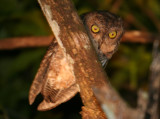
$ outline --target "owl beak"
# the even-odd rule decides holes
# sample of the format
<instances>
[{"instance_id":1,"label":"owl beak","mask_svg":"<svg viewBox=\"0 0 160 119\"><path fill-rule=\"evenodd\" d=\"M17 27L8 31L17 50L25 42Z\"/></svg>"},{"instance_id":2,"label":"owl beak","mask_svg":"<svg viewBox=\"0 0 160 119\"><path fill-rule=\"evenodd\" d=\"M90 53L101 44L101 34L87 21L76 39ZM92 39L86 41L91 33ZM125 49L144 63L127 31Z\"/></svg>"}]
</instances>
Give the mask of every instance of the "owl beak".
<instances>
[{"instance_id":1,"label":"owl beak","mask_svg":"<svg viewBox=\"0 0 160 119\"><path fill-rule=\"evenodd\" d=\"M108 60L111 59L111 58L114 53L114 51L110 51L112 52L106 52L105 54Z\"/></svg>"}]
</instances>

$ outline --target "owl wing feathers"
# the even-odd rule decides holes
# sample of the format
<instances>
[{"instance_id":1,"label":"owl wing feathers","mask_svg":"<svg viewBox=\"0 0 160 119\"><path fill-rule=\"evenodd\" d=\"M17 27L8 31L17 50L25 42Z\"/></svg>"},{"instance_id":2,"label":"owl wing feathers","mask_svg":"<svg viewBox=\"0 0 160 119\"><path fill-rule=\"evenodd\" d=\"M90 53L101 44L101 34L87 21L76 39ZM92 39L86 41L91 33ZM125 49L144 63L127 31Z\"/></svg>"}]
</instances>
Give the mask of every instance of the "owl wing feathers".
<instances>
[{"instance_id":1,"label":"owl wing feathers","mask_svg":"<svg viewBox=\"0 0 160 119\"><path fill-rule=\"evenodd\" d=\"M39 104L38 109L40 111L50 110L50 109L54 108L60 104L65 102L69 100L76 95L77 92L79 92L79 89L77 84L73 84L72 86L64 90L62 90L58 91L56 95L55 96L54 90L50 90L50 95L47 96L49 97L45 97L43 101Z\"/></svg>"},{"instance_id":2,"label":"owl wing feathers","mask_svg":"<svg viewBox=\"0 0 160 119\"><path fill-rule=\"evenodd\" d=\"M56 51L56 47L59 45L55 42L52 42L49 48L46 53L46 54L43 59L40 65L40 68L39 68L34 80L33 80L32 84L30 88L29 95L29 104L31 105L34 101L36 97L41 91L43 84L43 83L45 79L46 74L48 70L49 65L51 61L51 57Z\"/></svg>"},{"instance_id":3,"label":"owl wing feathers","mask_svg":"<svg viewBox=\"0 0 160 119\"><path fill-rule=\"evenodd\" d=\"M62 50L57 44L58 43L52 43L52 44L49 48L44 58L41 63L40 67L32 84L30 89L29 96L29 102L31 105L34 101L37 95L40 93L43 95L44 99L40 105L38 106L38 110L44 111L42 110L48 110L55 107L60 104L67 101L68 100L74 96L79 90L79 89L75 81L75 78L72 72L71 64L69 63Z\"/></svg>"}]
</instances>

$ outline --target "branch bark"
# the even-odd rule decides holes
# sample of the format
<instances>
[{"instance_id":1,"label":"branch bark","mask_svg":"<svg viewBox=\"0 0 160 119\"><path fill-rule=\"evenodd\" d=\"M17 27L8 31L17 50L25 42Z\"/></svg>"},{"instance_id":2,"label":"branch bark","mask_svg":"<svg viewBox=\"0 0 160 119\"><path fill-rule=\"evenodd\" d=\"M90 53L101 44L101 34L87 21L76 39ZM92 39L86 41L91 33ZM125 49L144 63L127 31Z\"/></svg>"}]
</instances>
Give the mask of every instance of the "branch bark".
<instances>
[{"instance_id":1,"label":"branch bark","mask_svg":"<svg viewBox=\"0 0 160 119\"><path fill-rule=\"evenodd\" d=\"M153 60L151 64L150 71L151 69L150 79L149 84L150 82L149 89L149 96L148 101L146 105L146 107L147 107L145 111L146 111L145 114L145 119L159 119L159 113L158 109L159 111L160 91L160 53L159 40L156 40L153 45Z\"/></svg>"},{"instance_id":2,"label":"branch bark","mask_svg":"<svg viewBox=\"0 0 160 119\"><path fill-rule=\"evenodd\" d=\"M39 37L41 36L35 37L37 36L33 37L35 36L29 37L21 37L9 38L1 39L0 42L0 50L10 50L18 48L25 48L36 47L40 47L49 46L49 45L53 39L54 41L55 39L56 38L52 35L50 36L43 36ZM123 37L121 41L121 42L138 43L153 43L153 41L159 37L160 37L159 35L153 34L149 32L135 31L127 31L123 36Z\"/></svg>"},{"instance_id":3,"label":"branch bark","mask_svg":"<svg viewBox=\"0 0 160 119\"><path fill-rule=\"evenodd\" d=\"M92 46L83 25L74 8L70 0L39 0L39 3L45 16L50 26L59 45L62 49L66 58L71 64L73 67L73 71L75 75L76 79L76 81L79 85L81 98L84 105L81 112L83 119L106 119L106 118L97 101L94 95L91 87L97 85L99 88L99 86L103 86L106 84L105 81L106 77L101 65L97 60L96 54L92 47ZM95 72L97 73L92 73Z\"/></svg>"}]
</instances>

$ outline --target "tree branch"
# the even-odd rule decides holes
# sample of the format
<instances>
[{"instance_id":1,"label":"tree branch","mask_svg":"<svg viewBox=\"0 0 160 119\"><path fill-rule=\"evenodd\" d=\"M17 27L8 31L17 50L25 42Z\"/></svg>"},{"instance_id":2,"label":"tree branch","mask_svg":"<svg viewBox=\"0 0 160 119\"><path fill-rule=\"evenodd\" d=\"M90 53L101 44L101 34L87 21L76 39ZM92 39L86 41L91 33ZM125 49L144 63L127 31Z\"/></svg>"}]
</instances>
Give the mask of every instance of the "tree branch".
<instances>
[{"instance_id":1,"label":"tree branch","mask_svg":"<svg viewBox=\"0 0 160 119\"><path fill-rule=\"evenodd\" d=\"M11 38L1 39L0 42L0 50L10 50L18 48L25 48L36 47L40 47L49 46L49 45L53 39L54 40L55 40L53 35L49 36L43 36L39 37L41 36L35 37L37 36L33 37L35 36L29 37L21 37ZM151 43L155 40L153 39L157 39L157 37L160 37L159 35L153 34L148 32L134 31L127 31L123 36L122 40L120 41L122 42L139 43Z\"/></svg>"},{"instance_id":2,"label":"tree branch","mask_svg":"<svg viewBox=\"0 0 160 119\"><path fill-rule=\"evenodd\" d=\"M51 36L47 36L35 37L37 36L33 37L35 36L31 37L22 37L8 38L0 40L0 50L11 50L19 48L25 48L36 47L49 46L49 44L50 44L53 39L54 41L54 37L53 35Z\"/></svg>"},{"instance_id":3,"label":"tree branch","mask_svg":"<svg viewBox=\"0 0 160 119\"><path fill-rule=\"evenodd\" d=\"M156 39L160 38L160 35L154 34L149 32L135 31L129 31L127 32L123 35L122 42L126 42L137 43L153 43L155 39Z\"/></svg>"},{"instance_id":4,"label":"tree branch","mask_svg":"<svg viewBox=\"0 0 160 119\"><path fill-rule=\"evenodd\" d=\"M72 68L73 66L73 72L74 72L77 84L79 85L81 98L84 105L81 112L83 119L106 119L106 118L97 101L95 97L91 88L91 87L96 85L99 86L103 86L106 84L105 81L106 77L101 65L97 60L96 54L94 50L93 49L88 36L83 25L72 4L70 0L39 0L39 3L46 18L50 26L59 45L63 51L64 55L66 59L69 63ZM97 73L92 73L95 72Z\"/></svg>"},{"instance_id":5,"label":"tree branch","mask_svg":"<svg viewBox=\"0 0 160 119\"><path fill-rule=\"evenodd\" d=\"M160 52L159 41L158 39L156 40L155 41L153 45L153 60L151 64L150 70L151 74L150 73L149 90L149 96L148 101L146 105L145 119L149 119L147 118L154 119L159 119L159 113L158 109L159 111L160 91Z\"/></svg>"}]
</instances>

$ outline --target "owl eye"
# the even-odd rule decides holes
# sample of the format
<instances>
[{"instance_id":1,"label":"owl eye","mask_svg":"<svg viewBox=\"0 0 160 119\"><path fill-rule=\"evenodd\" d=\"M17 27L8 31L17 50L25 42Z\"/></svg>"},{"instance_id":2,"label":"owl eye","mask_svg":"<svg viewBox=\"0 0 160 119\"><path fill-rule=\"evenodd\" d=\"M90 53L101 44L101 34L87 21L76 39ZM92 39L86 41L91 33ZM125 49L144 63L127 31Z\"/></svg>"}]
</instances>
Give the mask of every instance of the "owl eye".
<instances>
[{"instance_id":1,"label":"owl eye","mask_svg":"<svg viewBox=\"0 0 160 119\"><path fill-rule=\"evenodd\" d=\"M116 37L117 33L116 31L113 31L109 33L109 37L112 39Z\"/></svg>"},{"instance_id":2,"label":"owl eye","mask_svg":"<svg viewBox=\"0 0 160 119\"><path fill-rule=\"evenodd\" d=\"M91 30L93 31L91 32L98 33L100 29L99 28L97 25L92 25Z\"/></svg>"}]
</instances>

